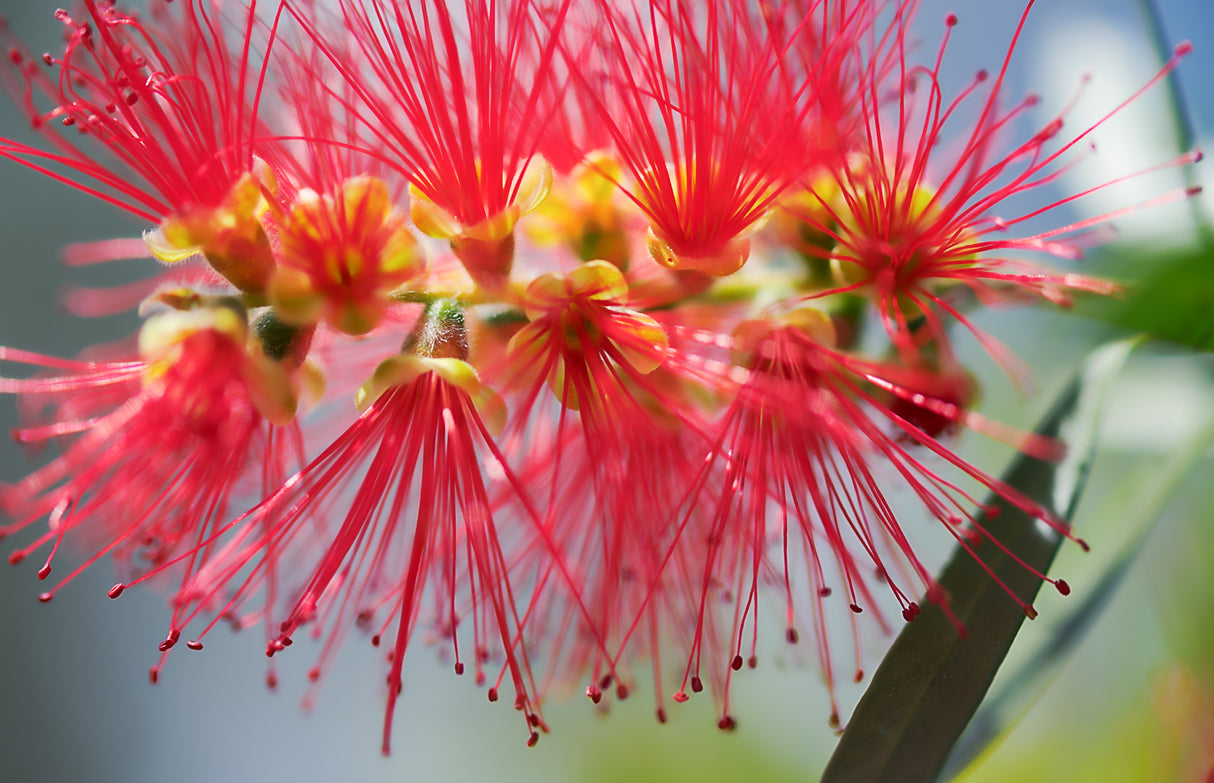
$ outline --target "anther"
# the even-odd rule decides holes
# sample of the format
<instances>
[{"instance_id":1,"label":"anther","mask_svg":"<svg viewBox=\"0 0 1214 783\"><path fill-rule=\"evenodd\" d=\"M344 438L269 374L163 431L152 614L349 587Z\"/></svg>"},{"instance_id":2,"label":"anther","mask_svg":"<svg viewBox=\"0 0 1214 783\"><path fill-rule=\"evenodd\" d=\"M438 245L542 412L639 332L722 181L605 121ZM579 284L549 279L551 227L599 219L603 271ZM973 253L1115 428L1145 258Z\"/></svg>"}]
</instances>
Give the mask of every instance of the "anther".
<instances>
[{"instance_id":1,"label":"anther","mask_svg":"<svg viewBox=\"0 0 1214 783\"><path fill-rule=\"evenodd\" d=\"M667 723L667 715L663 707L656 710L656 716L659 723L663 724Z\"/></svg>"},{"instance_id":2,"label":"anther","mask_svg":"<svg viewBox=\"0 0 1214 783\"><path fill-rule=\"evenodd\" d=\"M462 675L464 672L464 662L457 661L454 665L454 671L456 675Z\"/></svg>"},{"instance_id":3,"label":"anther","mask_svg":"<svg viewBox=\"0 0 1214 783\"><path fill-rule=\"evenodd\" d=\"M45 580L50 574L52 570L51 564L47 563L42 566L37 572L37 578L40 580Z\"/></svg>"},{"instance_id":4,"label":"anther","mask_svg":"<svg viewBox=\"0 0 1214 783\"><path fill-rule=\"evenodd\" d=\"M488 701L493 702L498 701L498 692L495 687L489 689L487 693Z\"/></svg>"},{"instance_id":5,"label":"anther","mask_svg":"<svg viewBox=\"0 0 1214 783\"><path fill-rule=\"evenodd\" d=\"M204 646L202 642L197 640L191 640L186 643L187 648L194 651L198 651L202 650Z\"/></svg>"},{"instance_id":6,"label":"anther","mask_svg":"<svg viewBox=\"0 0 1214 783\"><path fill-rule=\"evenodd\" d=\"M731 716L725 715L718 722L718 728L724 731L733 731L736 727L736 721Z\"/></svg>"},{"instance_id":7,"label":"anther","mask_svg":"<svg viewBox=\"0 0 1214 783\"><path fill-rule=\"evenodd\" d=\"M166 652L172 648L180 640L180 630L172 629L164 641L158 647L161 652Z\"/></svg>"},{"instance_id":8,"label":"anther","mask_svg":"<svg viewBox=\"0 0 1214 783\"><path fill-rule=\"evenodd\" d=\"M321 673L319 667L312 667L307 674L308 679L312 682L317 682L320 678Z\"/></svg>"},{"instance_id":9,"label":"anther","mask_svg":"<svg viewBox=\"0 0 1214 783\"><path fill-rule=\"evenodd\" d=\"M1059 579L1054 582L1056 588L1061 595L1065 596L1070 595L1071 589L1068 583L1064 579Z\"/></svg>"},{"instance_id":10,"label":"anther","mask_svg":"<svg viewBox=\"0 0 1214 783\"><path fill-rule=\"evenodd\" d=\"M120 582L110 588L107 594L110 599L115 599L122 595L125 589L125 585Z\"/></svg>"},{"instance_id":11,"label":"anther","mask_svg":"<svg viewBox=\"0 0 1214 783\"><path fill-rule=\"evenodd\" d=\"M694 693L699 693L703 691L703 684L701 679L697 676L693 676L691 679L691 688Z\"/></svg>"},{"instance_id":12,"label":"anther","mask_svg":"<svg viewBox=\"0 0 1214 783\"><path fill-rule=\"evenodd\" d=\"M601 690L594 685L591 685L587 687L585 692L587 697L595 704L600 703L603 694Z\"/></svg>"},{"instance_id":13,"label":"anther","mask_svg":"<svg viewBox=\"0 0 1214 783\"><path fill-rule=\"evenodd\" d=\"M43 603L49 603L53 598L53 593L49 592L43 592L38 596L38 600Z\"/></svg>"},{"instance_id":14,"label":"anther","mask_svg":"<svg viewBox=\"0 0 1214 783\"><path fill-rule=\"evenodd\" d=\"M736 655L731 662L731 667L734 671L738 671L742 669L743 663L743 659L741 655Z\"/></svg>"},{"instance_id":15,"label":"anther","mask_svg":"<svg viewBox=\"0 0 1214 783\"><path fill-rule=\"evenodd\" d=\"M799 640L799 634L795 628L789 627L786 631L786 639L788 643L792 644L796 644Z\"/></svg>"},{"instance_id":16,"label":"anther","mask_svg":"<svg viewBox=\"0 0 1214 783\"><path fill-rule=\"evenodd\" d=\"M680 691L675 693L672 697L676 703L685 703L689 698L688 694L684 691Z\"/></svg>"}]
</instances>

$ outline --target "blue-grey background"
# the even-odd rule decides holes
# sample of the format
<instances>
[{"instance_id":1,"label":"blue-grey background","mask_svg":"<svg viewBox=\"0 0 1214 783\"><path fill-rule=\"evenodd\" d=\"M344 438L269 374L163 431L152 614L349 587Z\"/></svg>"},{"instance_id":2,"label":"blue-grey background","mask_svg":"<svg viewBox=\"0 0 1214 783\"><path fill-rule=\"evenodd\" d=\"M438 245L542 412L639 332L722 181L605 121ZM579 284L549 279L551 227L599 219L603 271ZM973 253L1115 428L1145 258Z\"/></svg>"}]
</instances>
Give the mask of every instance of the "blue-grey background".
<instances>
[{"instance_id":1,"label":"blue-grey background","mask_svg":"<svg viewBox=\"0 0 1214 783\"><path fill-rule=\"evenodd\" d=\"M156 688L146 681L168 618L161 595L141 589L112 602L104 594L114 578L107 563L93 568L49 605L38 604L37 561L0 569L0 780L22 781L487 780L807 780L820 768L833 742L822 690L812 670L761 668L736 679L740 731L729 737L718 732L707 698L675 706L671 726L657 727L646 687L605 719L574 693L547 706L555 732L533 750L526 749L521 725L507 704L489 705L468 678L457 678L419 647L411 657L390 760L377 754L382 712L382 668L369 646L353 635L328 677L314 714L304 716L299 704L312 654L298 646L283 657L283 684L275 694L265 690L261 634L214 634L203 654L177 651ZM14 164L0 161L0 343L68 357L87 344L126 336L136 327L131 317L84 321L65 315L56 300L68 281L97 284L142 276L138 264L98 270L63 270L56 258L67 242L134 235L145 227L120 212ZM1010 94L1039 89L1045 106L1058 107L1078 86L1077 56L1103 53L1111 78L1093 61L1092 109L1111 107L1112 96L1126 96L1155 69L1131 0L1046 0L1037 4L1013 64ZM1066 732L1138 705L1167 654L1153 637L1142 587L1171 565L1145 556L1138 578L1118 594L1099 637L1098 659L1061 678L1066 691L1025 722ZM996 68L1021 8L1015 2L981 0L971 3L926 2L919 21L926 52L933 50L947 9L962 14L949 54L958 87L979 67ZM991 327L1037 369L1039 388L1047 393L1101 331L1094 326L1033 313L991 318ZM1214 127L1208 74L1214 71L1214 13L1208 0L1160 0L1171 36L1191 38L1197 49L1179 71L1200 130ZM0 0L0 10L36 51L55 47L59 30L51 3ZM1046 402L998 390L999 376L985 367L997 388L988 392L986 406L1003 419L1028 427ZM1161 138L1164 157L1171 134L1158 109L1147 108L1124 134ZM1122 154L1112 128L1096 135L1102 146L1093 166L1116 175ZM32 463L7 440L0 447L0 480L13 481ZM0 136L30 141L23 119L7 102L0 105ZM1184 219L1174 210L1125 227L1134 238ZM996 468L1009 454L975 447L975 457ZM12 400L0 399L0 429L16 425ZM1075 742L1071 754L1100 754L1099 744ZM1109 31L1119 32L1138 48L1107 43ZM1165 528L1151 545L1167 553L1171 541ZM1134 451L1133 433L1119 448Z\"/></svg>"}]
</instances>

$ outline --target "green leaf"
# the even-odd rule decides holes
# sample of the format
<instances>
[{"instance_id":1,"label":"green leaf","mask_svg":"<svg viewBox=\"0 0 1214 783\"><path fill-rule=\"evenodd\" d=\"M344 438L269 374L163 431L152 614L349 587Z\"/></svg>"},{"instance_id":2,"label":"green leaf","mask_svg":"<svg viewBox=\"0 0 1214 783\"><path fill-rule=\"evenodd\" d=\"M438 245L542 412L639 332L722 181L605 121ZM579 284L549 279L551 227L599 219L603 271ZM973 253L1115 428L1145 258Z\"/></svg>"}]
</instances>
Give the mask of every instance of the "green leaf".
<instances>
[{"instance_id":1,"label":"green leaf","mask_svg":"<svg viewBox=\"0 0 1214 783\"><path fill-rule=\"evenodd\" d=\"M1067 610L1054 624L1052 632L1033 654L1006 677L1001 677L998 685L984 702L948 761L945 779L961 772L1021 717L1043 692L1069 654L1078 644L1112 598L1117 588L1141 552L1156 523L1175 496L1179 486L1214 443L1214 417L1210 417L1189 439L1160 463L1154 463L1119 482L1121 490L1111 494L1090 517L1100 520L1117 521L1117 543L1109 541L1091 572L1098 575L1084 591L1085 598Z\"/></svg>"},{"instance_id":2,"label":"green leaf","mask_svg":"<svg viewBox=\"0 0 1214 783\"><path fill-rule=\"evenodd\" d=\"M1131 284L1124 299L1105 309L1104 317L1112 323L1125 329L1148 334L1154 338L1201 350L1214 350L1214 249L1206 245L1162 255L1156 254L1147 274ZM1145 253L1133 255L1134 266L1142 267L1141 260Z\"/></svg>"},{"instance_id":3,"label":"green leaf","mask_svg":"<svg viewBox=\"0 0 1214 783\"><path fill-rule=\"evenodd\" d=\"M966 628L965 638L960 637L941 607L925 602L919 617L904 627L872 679L823 775L823 783L930 783L937 779L956 741L980 704L1025 618L1023 610L967 551L959 547L938 580L951 598L951 608ZM1036 431L1049 437L1064 437L1069 444L1069 455L1055 464L1023 456L1017 458L1004 481L1069 522L1088 476L1102 406L1127 356L1138 341L1120 341L1094 352ZM978 521L1009 550L1037 571L1047 571L1063 538L997 496L987 503L1000 509L999 514ZM1031 603L1042 583L1031 571L990 543L975 549L985 563L1016 595Z\"/></svg>"}]
</instances>

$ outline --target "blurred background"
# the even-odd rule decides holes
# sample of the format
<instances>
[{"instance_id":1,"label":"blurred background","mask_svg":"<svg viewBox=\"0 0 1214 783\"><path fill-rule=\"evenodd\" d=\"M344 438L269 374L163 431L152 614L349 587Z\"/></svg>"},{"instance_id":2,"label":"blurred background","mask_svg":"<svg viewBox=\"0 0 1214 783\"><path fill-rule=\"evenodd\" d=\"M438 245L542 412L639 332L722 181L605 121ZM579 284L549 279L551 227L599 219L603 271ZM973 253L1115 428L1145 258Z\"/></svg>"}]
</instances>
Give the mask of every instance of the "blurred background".
<instances>
[{"instance_id":1,"label":"blurred background","mask_svg":"<svg viewBox=\"0 0 1214 783\"><path fill-rule=\"evenodd\" d=\"M213 635L204 653L175 652L156 687L146 679L168 622L162 596L145 589L108 601L105 590L116 580L107 563L92 568L48 605L38 604L37 562L0 567L0 778L13 781L294 780L709 781L816 779L834 744L824 690L812 668L766 665L735 678L738 732L722 734L708 698L674 706L666 727L652 720L652 695L643 687L604 715L576 694L545 706L553 732L532 750L510 705L485 703L484 693L420 647L409 658L391 759L378 755L383 702L380 657L356 635L346 644L310 715L299 706L312 656L304 643L281 657L280 689L265 689L261 633ZM1095 594L1105 601L1083 611L1093 625L1066 661L1020 694L1014 727L964 774L965 781L1207 780L1214 758L1214 488L1209 455L1181 484L1153 529L1123 517L1166 461L1214 411L1214 364L1172 345L1156 343L1134 357L1112 405L1093 478L1075 525L1094 548L1088 556L1066 547L1052 572L1066 576L1074 591L1071 598L1039 601L1040 619L1023 630L1005 672L1026 664L1062 621ZM0 344L69 357L88 344L124 337L137 328L134 316L85 321L68 316L57 303L67 284L102 285L142 278L149 261L66 271L57 260L64 243L135 235L145 227L106 205L16 165L0 160ZM1159 66L1138 4L1132 0L1050 0L1034 8L1013 61L1007 95L1041 92L1037 128L1076 93L1085 72L1093 77L1067 125L1073 132L1093 122L1148 80ZM981 323L1034 368L1033 393L1019 394L974 346L968 346L984 384L983 414L1030 429L1083 355L1127 326L1038 308L987 314ZM1200 244L1197 200L1143 211L1120 221L1116 249L1084 262L1087 272L1138 276L1190 257L1209 281L1214 255ZM1178 146L1165 91L1157 89L1094 134L1097 150L1058 191L1074 192L1174 156ZM946 60L956 89L981 68L996 69L1021 11L1018 2L981 0L963 6L926 1L918 22L925 57L934 52L947 10L961 12ZM1214 10L1208 0L1159 0L1167 36L1191 39L1196 49L1177 72L1200 139L1214 124ZM35 51L55 48L59 31L51 3L0 0L0 11ZM1183 184L1184 172L1173 170L1079 204L1066 218L1078 220ZM971 434L961 437L961 452L995 473L1012 457L1008 449ZM7 438L0 446L0 481L16 481L35 462ZM0 104L0 136L31 141L24 119L8 103ZM12 400L0 400L0 429L17 425ZM871 671L883 651L883 641L866 650ZM1123 580L1105 578L1120 561L1127 569ZM861 690L844 690L845 716Z\"/></svg>"}]
</instances>

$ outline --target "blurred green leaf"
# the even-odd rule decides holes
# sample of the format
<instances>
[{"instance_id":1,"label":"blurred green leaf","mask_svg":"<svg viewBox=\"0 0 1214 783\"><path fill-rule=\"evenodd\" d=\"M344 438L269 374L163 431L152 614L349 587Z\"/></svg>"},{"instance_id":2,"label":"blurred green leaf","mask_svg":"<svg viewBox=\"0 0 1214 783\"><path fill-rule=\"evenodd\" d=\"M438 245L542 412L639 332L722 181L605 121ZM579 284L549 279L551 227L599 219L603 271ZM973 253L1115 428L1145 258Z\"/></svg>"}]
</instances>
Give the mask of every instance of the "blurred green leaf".
<instances>
[{"instance_id":1,"label":"blurred green leaf","mask_svg":"<svg viewBox=\"0 0 1214 783\"><path fill-rule=\"evenodd\" d=\"M1132 290L1120 308L1114 310L1115 324L1131 330L1145 332L1156 338L1203 350L1214 350L1214 252L1209 248L1198 248L1164 260Z\"/></svg>"},{"instance_id":2,"label":"blurred green leaf","mask_svg":"<svg viewBox=\"0 0 1214 783\"><path fill-rule=\"evenodd\" d=\"M903 629L875 674L823 775L823 783L930 783L938 778L951 750L981 702L1026 616L976 559L959 546L938 580L951 599L951 608L966 628L966 636L961 639L942 608L926 603L918 617ZM1066 459L1049 464L1026 456L1017 458L1004 481L1069 522L1087 477L1103 404L1125 360L1137 341L1122 341L1101 348L1091 356L1036 431L1049 437L1064 437L1071 447ZM1032 517L996 496L987 503L1000 509L999 514L978 520L1002 545L1031 567L1046 572L1063 538ZM986 565L1017 595L1031 603L1042 583L1029 569L988 541L974 549Z\"/></svg>"},{"instance_id":3,"label":"blurred green leaf","mask_svg":"<svg viewBox=\"0 0 1214 783\"><path fill-rule=\"evenodd\" d=\"M1102 259L1102 274L1126 281L1124 294L1113 298L1097 300L1086 298L1078 303L1076 309L1082 315L1096 318L1131 332L1147 334L1153 338L1204 351L1214 350L1214 246L1204 244L1163 254L1140 248L1121 248Z\"/></svg>"}]
</instances>

